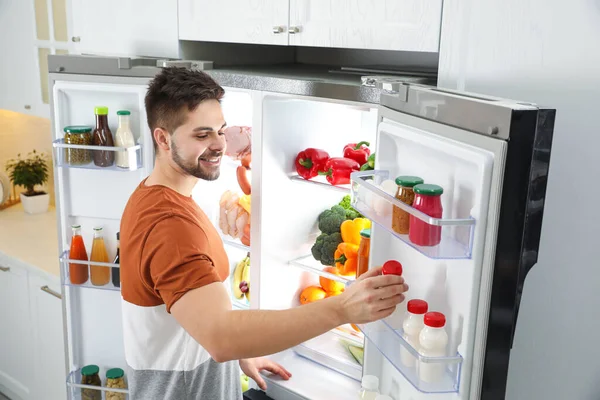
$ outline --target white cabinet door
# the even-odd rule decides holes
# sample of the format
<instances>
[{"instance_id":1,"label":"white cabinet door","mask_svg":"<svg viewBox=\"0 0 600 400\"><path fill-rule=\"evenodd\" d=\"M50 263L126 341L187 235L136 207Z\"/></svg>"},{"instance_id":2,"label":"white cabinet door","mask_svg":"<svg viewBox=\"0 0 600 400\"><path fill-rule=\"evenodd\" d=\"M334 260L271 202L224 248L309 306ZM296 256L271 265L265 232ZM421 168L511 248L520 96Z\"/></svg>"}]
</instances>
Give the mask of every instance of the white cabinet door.
<instances>
[{"instance_id":1,"label":"white cabinet door","mask_svg":"<svg viewBox=\"0 0 600 400\"><path fill-rule=\"evenodd\" d=\"M179 39L185 40L281 45L288 45L288 34L289 0L222 0L218 1L206 0L179 0Z\"/></svg>"},{"instance_id":2,"label":"white cabinet door","mask_svg":"<svg viewBox=\"0 0 600 400\"><path fill-rule=\"evenodd\" d=\"M442 10L442 0L354 0L350 1L334 0L290 0L290 28L292 33L296 27L298 32L290 34L289 45L306 46L407 51L438 52Z\"/></svg>"},{"instance_id":3,"label":"white cabinet door","mask_svg":"<svg viewBox=\"0 0 600 400\"><path fill-rule=\"evenodd\" d=\"M3 262L0 266L0 318L2 329L0 329L0 385L8 389L9 394L13 394L22 399L33 399L32 394L33 375L31 370L32 356L30 314L28 284L28 274L25 270L9 265Z\"/></svg>"},{"instance_id":4,"label":"white cabinet door","mask_svg":"<svg viewBox=\"0 0 600 400\"><path fill-rule=\"evenodd\" d=\"M67 399L66 382L66 371L65 352L63 334L63 325L62 302L60 298L60 286L57 278L54 282L38 276L30 275L29 291L30 295L33 333L33 375L36 381L32 386L33 394L32 399Z\"/></svg>"},{"instance_id":5,"label":"white cabinet door","mask_svg":"<svg viewBox=\"0 0 600 400\"><path fill-rule=\"evenodd\" d=\"M77 51L83 54L130 56L142 56L176 58L179 56L177 9L177 0L106 0L102 1L92 0L72 0L73 13L74 35L78 39Z\"/></svg>"}]
</instances>

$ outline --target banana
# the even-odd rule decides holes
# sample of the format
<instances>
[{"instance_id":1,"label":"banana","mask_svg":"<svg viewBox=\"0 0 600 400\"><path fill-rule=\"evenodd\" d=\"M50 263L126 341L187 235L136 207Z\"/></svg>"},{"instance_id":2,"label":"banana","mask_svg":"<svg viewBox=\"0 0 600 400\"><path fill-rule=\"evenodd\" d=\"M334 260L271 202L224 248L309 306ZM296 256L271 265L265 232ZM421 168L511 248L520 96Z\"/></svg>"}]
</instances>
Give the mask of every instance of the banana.
<instances>
[{"instance_id":1,"label":"banana","mask_svg":"<svg viewBox=\"0 0 600 400\"><path fill-rule=\"evenodd\" d=\"M242 281L246 282L248 286L248 291L243 295L245 295L247 300L250 301L250 259L251 258L247 257L244 260L244 264L245 264L242 275Z\"/></svg>"},{"instance_id":2,"label":"banana","mask_svg":"<svg viewBox=\"0 0 600 400\"><path fill-rule=\"evenodd\" d=\"M245 260L241 260L236 266L234 272L233 287L233 291L234 295L237 299L241 299L243 297L243 293L242 293L240 288L239 287L240 283L242 280L244 270L246 265Z\"/></svg>"}]
</instances>

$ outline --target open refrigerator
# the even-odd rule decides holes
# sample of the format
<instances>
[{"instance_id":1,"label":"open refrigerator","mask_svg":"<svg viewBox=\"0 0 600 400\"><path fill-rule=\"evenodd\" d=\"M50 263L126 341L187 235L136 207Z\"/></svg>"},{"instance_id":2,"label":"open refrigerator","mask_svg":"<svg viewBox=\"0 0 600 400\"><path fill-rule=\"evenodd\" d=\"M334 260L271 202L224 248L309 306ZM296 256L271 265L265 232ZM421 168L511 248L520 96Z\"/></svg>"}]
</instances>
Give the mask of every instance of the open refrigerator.
<instances>
[{"instance_id":1,"label":"open refrigerator","mask_svg":"<svg viewBox=\"0 0 600 400\"><path fill-rule=\"evenodd\" d=\"M357 399L362 375L378 376L380 392L396 399L480 399L481 387L496 367L493 350L510 346L518 305L519 286L537 256L555 112L530 104L453 92L387 79L375 79L381 91L379 104L328 98L325 91L313 96L227 86L222 104L228 126L252 128L252 163L248 175L251 185L250 225L251 239L249 246L221 229L224 193L243 195L236 176L239 160L224 157L219 180L199 183L192 194L222 235L231 265L231 277L225 282L235 309L281 309L300 306L300 293L308 286L320 285L323 277L351 286L353 278L329 274L310 252L319 233L318 216L350 194L353 207L372 223L370 265L377 266L391 259L401 261L409 288L405 302L387 319L358 327L344 326L271 357L292 372L293 378L285 382L265 372L268 385L267 394L274 399ZM116 76L109 73L85 74L85 61L77 58L74 66L50 74L56 192L67 363L66 382L70 399L82 398L82 389L121 392L104 386L106 369L117 367L125 369L119 287L70 284L68 271L71 224L81 224L87 250L91 249L92 227L102 225L109 254L115 255L121 213L133 189L152 171L154 155L143 102L148 81L161 67L134 66ZM94 125L94 106L99 105L109 107L109 123L114 134L117 110L129 109L136 142L135 147L107 149L129 153L130 169L73 166L65 163L64 152L63 127L69 125ZM338 157L347 143L369 141L376 156L375 170L355 172L349 185L333 186L321 178L305 180L298 176L293 163L298 153L308 147L321 148ZM424 357L403 338L402 325L408 299L426 299L430 310L445 313L449 342L444 357ZM400 175L415 175L443 187L443 217L434 219L398 201L386 182ZM437 246L421 247L391 229L392 209L398 207L441 230L441 241ZM419 380L418 367L405 367L400 353L409 352L421 363L439 365L444 378L432 383ZM238 264L248 256L250 260L249 294L241 296L236 289ZM99 365L103 387L89 387L81 383L81 367L91 364ZM51 64L70 65L70 56L58 56ZM503 310L503 321L492 320L490 310ZM361 358L350 352L350 347L365 350ZM506 375L497 377L493 384L505 385Z\"/></svg>"}]
</instances>

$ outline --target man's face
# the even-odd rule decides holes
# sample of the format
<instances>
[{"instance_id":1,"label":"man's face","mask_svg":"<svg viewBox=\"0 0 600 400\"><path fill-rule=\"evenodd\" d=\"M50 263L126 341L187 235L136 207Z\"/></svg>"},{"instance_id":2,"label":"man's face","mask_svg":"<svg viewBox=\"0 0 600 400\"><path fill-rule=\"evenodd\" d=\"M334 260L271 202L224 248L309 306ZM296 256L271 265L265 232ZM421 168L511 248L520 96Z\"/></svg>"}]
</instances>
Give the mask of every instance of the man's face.
<instances>
[{"instance_id":1,"label":"man's face","mask_svg":"<svg viewBox=\"0 0 600 400\"><path fill-rule=\"evenodd\" d=\"M202 101L194 111L189 113L186 123L177 128L171 136L171 159L183 172L201 179L210 181L219 178L221 160L226 148L226 141L223 133L226 126L220 103L215 100Z\"/></svg>"}]
</instances>

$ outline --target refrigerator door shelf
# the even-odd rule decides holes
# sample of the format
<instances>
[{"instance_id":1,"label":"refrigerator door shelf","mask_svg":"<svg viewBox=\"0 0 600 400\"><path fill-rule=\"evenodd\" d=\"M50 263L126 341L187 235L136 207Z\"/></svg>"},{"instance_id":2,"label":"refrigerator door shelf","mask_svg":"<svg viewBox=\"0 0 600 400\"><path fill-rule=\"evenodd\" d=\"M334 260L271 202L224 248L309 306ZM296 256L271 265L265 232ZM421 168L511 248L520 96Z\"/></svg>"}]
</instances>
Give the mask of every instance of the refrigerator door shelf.
<instances>
[{"instance_id":1,"label":"refrigerator door shelf","mask_svg":"<svg viewBox=\"0 0 600 400\"><path fill-rule=\"evenodd\" d=\"M247 246L241 243L240 239L235 239L230 236L224 236L221 232L221 236L223 243L227 246L229 246L249 252L251 251L251 250L250 246ZM218 229L218 225L216 225L216 229Z\"/></svg>"},{"instance_id":2,"label":"refrigerator door shelf","mask_svg":"<svg viewBox=\"0 0 600 400\"><path fill-rule=\"evenodd\" d=\"M329 189L334 190L346 194L350 194L350 185L339 185L335 186L330 184L323 176L318 176L308 180L305 179L296 174L290 176L290 179L297 182L302 182L307 184L316 185L329 188Z\"/></svg>"},{"instance_id":3,"label":"refrigerator door shelf","mask_svg":"<svg viewBox=\"0 0 600 400\"><path fill-rule=\"evenodd\" d=\"M60 258L61 267L63 270L61 276L63 285L67 286L85 288L115 291L120 291L120 287L115 287L112 283L111 278L106 285L100 286L93 285L90 278L84 284L75 284L71 283L69 273L69 263L78 264L88 269L94 266L105 267L111 269L112 274L112 268L120 268L119 264L88 261L74 260L69 259L69 252L65 251Z\"/></svg>"},{"instance_id":4,"label":"refrigerator door shelf","mask_svg":"<svg viewBox=\"0 0 600 400\"><path fill-rule=\"evenodd\" d=\"M400 201L386 192L379 186L385 181L390 179L388 171L377 170L371 171L356 172L352 174L352 187L351 194L353 207L367 218L381 226L403 242L427 257L434 259L468 259L472 258L473 230L476 221L472 218L457 219L433 218ZM398 207L415 217L431 225L441 227L441 242L434 246L420 246L411 242L408 234L399 234L392 229L392 215L393 207Z\"/></svg>"},{"instance_id":5,"label":"refrigerator door shelf","mask_svg":"<svg viewBox=\"0 0 600 400\"><path fill-rule=\"evenodd\" d=\"M396 370L402 374L418 391L425 393L451 393L458 392L460 384L460 375L463 358L460 354L448 357L427 357L420 355L416 349L404 339L402 329L394 327L388 320L381 320L373 323L358 325L368 339L380 351ZM439 378L432 382L423 381L418 373L420 368L438 369ZM408 366L403 363L409 358L415 363Z\"/></svg>"},{"instance_id":6,"label":"refrigerator door shelf","mask_svg":"<svg viewBox=\"0 0 600 400\"><path fill-rule=\"evenodd\" d=\"M289 265L315 274L332 280L346 284L355 280L355 276L343 276L337 275L323 271L326 266L322 264L318 261L313 258L312 254L307 256L303 256L290 261Z\"/></svg>"},{"instance_id":7,"label":"refrigerator door shelf","mask_svg":"<svg viewBox=\"0 0 600 400\"><path fill-rule=\"evenodd\" d=\"M82 394L82 390L99 391L100 398L106 398L106 393L101 392L106 392L121 393L125 394L125 399L129 399L129 389L110 388L103 386L97 386L82 384L81 381L81 370L79 369L73 371L68 375L66 383L69 391L70 399L79 399L84 398ZM104 377L106 376L104 368L100 368L99 376L104 384L106 380ZM127 381L126 376L124 381Z\"/></svg>"},{"instance_id":8,"label":"refrigerator door shelf","mask_svg":"<svg viewBox=\"0 0 600 400\"><path fill-rule=\"evenodd\" d=\"M65 144L63 137L53 141L54 159L54 165L59 167L70 168L97 169L102 170L126 172L133 171L142 168L142 156L141 145L137 145L129 147L96 146L90 145L79 145ZM79 165L75 164L70 164L67 160L67 153L71 150L90 151L90 157L93 157L93 151L107 151L114 152L116 157L117 153L123 153L127 155L127 162L128 168L118 167L115 162L110 167L100 167L95 165L92 161L86 164Z\"/></svg>"}]
</instances>

